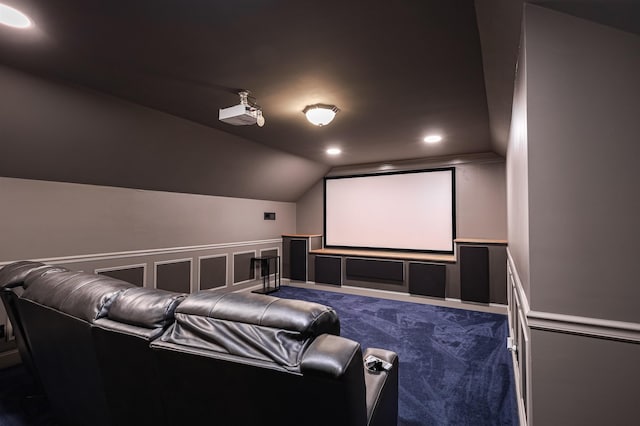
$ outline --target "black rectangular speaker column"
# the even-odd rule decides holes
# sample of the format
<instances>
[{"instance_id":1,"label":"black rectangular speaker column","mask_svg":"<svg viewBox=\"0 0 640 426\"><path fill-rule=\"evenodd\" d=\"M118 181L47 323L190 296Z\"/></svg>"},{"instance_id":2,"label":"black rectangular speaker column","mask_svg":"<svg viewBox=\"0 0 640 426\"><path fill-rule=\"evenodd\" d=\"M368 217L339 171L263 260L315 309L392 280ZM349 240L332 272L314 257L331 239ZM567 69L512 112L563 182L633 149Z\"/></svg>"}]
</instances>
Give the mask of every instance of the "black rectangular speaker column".
<instances>
[{"instance_id":1,"label":"black rectangular speaker column","mask_svg":"<svg viewBox=\"0 0 640 426\"><path fill-rule=\"evenodd\" d=\"M483 303L489 303L490 299L489 260L489 251L487 247L467 246L460 246L460 257L459 261L460 273L460 284L461 300Z\"/></svg>"},{"instance_id":2,"label":"black rectangular speaker column","mask_svg":"<svg viewBox=\"0 0 640 426\"><path fill-rule=\"evenodd\" d=\"M307 239L291 239L290 244L290 280L307 281L307 256L308 254Z\"/></svg>"}]
</instances>

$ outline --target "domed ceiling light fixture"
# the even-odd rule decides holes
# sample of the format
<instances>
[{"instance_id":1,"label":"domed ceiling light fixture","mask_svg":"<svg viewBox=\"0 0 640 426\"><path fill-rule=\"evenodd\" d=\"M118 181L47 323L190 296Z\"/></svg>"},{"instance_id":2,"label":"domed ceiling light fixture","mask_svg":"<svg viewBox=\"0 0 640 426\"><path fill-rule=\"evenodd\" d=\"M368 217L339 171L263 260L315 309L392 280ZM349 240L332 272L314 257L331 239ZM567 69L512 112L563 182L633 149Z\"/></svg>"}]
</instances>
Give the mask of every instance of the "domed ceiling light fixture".
<instances>
[{"instance_id":1,"label":"domed ceiling light fixture","mask_svg":"<svg viewBox=\"0 0 640 426\"><path fill-rule=\"evenodd\" d=\"M329 124L334 118L336 114L339 110L336 106L332 105L322 104L307 105L302 112L304 113L308 121L313 124L317 126L323 126Z\"/></svg>"}]
</instances>

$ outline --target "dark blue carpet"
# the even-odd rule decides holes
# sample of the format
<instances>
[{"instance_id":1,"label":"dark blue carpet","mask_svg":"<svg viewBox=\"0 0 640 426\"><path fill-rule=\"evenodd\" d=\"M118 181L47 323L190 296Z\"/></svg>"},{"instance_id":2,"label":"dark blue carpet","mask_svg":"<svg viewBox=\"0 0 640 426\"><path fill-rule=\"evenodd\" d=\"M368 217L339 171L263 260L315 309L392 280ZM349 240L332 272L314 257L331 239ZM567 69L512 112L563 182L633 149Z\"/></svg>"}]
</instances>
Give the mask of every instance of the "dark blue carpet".
<instances>
[{"instance_id":1,"label":"dark blue carpet","mask_svg":"<svg viewBox=\"0 0 640 426\"><path fill-rule=\"evenodd\" d=\"M506 315L495 314L344 294L340 293L284 286L272 296L312 301L333 307L339 315L341 326L341 335L359 342L363 348L376 347L395 351L399 356L399 426L427 425L518 425L511 355L505 347L508 328Z\"/></svg>"},{"instance_id":2,"label":"dark blue carpet","mask_svg":"<svg viewBox=\"0 0 640 426\"><path fill-rule=\"evenodd\" d=\"M333 307L339 314L341 325L341 335L359 342L363 348L376 347L396 351L400 358L399 381L399 426L436 425L518 425L511 358L506 348L507 316L404 302L284 286L274 296L314 301ZM22 366L0 370L0 426L53 426L50 407Z\"/></svg>"},{"instance_id":3,"label":"dark blue carpet","mask_svg":"<svg viewBox=\"0 0 640 426\"><path fill-rule=\"evenodd\" d=\"M12 367L0 370L0 426L54 426L55 424L51 415L52 410L43 394L41 393L30 375L22 365Z\"/></svg>"}]
</instances>

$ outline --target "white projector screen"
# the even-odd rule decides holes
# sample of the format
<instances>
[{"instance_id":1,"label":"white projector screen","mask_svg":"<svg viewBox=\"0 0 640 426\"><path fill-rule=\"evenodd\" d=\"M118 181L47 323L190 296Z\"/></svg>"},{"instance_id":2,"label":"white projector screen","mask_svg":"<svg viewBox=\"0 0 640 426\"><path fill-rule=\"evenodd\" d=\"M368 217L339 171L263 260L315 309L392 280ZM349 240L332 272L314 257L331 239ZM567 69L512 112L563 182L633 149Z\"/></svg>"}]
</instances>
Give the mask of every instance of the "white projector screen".
<instances>
[{"instance_id":1,"label":"white projector screen","mask_svg":"<svg viewBox=\"0 0 640 426\"><path fill-rule=\"evenodd\" d=\"M440 169L325 178L325 246L337 248L362 248L422 251L427 252L453 253L453 241L455 237L455 168Z\"/></svg>"}]
</instances>

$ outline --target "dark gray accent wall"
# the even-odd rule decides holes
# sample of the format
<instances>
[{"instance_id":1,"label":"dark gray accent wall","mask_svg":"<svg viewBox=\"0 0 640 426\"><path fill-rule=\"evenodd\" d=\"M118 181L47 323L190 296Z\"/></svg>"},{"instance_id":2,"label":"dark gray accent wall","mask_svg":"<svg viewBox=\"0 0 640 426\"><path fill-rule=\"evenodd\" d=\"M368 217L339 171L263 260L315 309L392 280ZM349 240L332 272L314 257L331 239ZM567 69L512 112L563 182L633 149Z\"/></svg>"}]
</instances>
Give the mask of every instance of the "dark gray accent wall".
<instances>
[{"instance_id":1,"label":"dark gray accent wall","mask_svg":"<svg viewBox=\"0 0 640 426\"><path fill-rule=\"evenodd\" d=\"M265 249L260 251L259 257L271 257L268 262L269 274L273 274L281 268L281 258L280 260L277 258L278 254L278 249ZM263 269L261 267L260 276L263 276L267 273L266 269L267 268ZM262 263L259 264L262 265Z\"/></svg>"},{"instance_id":2,"label":"dark gray accent wall","mask_svg":"<svg viewBox=\"0 0 640 426\"><path fill-rule=\"evenodd\" d=\"M200 259L200 271L199 286L200 290L203 290L222 287L226 286L227 268L227 255L221 255L223 256L208 257Z\"/></svg>"},{"instance_id":3,"label":"dark gray accent wall","mask_svg":"<svg viewBox=\"0 0 640 426\"><path fill-rule=\"evenodd\" d=\"M96 92L41 79L0 65L0 84L3 100L0 104L3 154L0 158L0 176L178 192L281 201L295 201L328 171L329 167L222 131ZM211 105L210 115L217 116L219 105Z\"/></svg>"},{"instance_id":4,"label":"dark gray accent wall","mask_svg":"<svg viewBox=\"0 0 640 426\"><path fill-rule=\"evenodd\" d=\"M116 269L105 271L100 271L99 274L105 275L114 278L125 281L140 287L144 286L144 267L135 267L133 268Z\"/></svg>"},{"instance_id":5,"label":"dark gray accent wall","mask_svg":"<svg viewBox=\"0 0 640 426\"><path fill-rule=\"evenodd\" d=\"M178 261L167 263L156 264L156 288L164 290L182 293L191 293L191 262L187 260L183 261Z\"/></svg>"},{"instance_id":6,"label":"dark gray accent wall","mask_svg":"<svg viewBox=\"0 0 640 426\"><path fill-rule=\"evenodd\" d=\"M493 150L506 156L509 134L512 108L513 85L505 82L513 83L518 52L518 46L523 0L474 0L482 51L483 70L487 99Z\"/></svg>"},{"instance_id":7,"label":"dark gray accent wall","mask_svg":"<svg viewBox=\"0 0 640 426\"><path fill-rule=\"evenodd\" d=\"M233 258L233 284L251 280L255 279L255 264L253 269L251 263L251 258L257 257L255 252L248 252L244 253L234 253Z\"/></svg>"}]
</instances>

